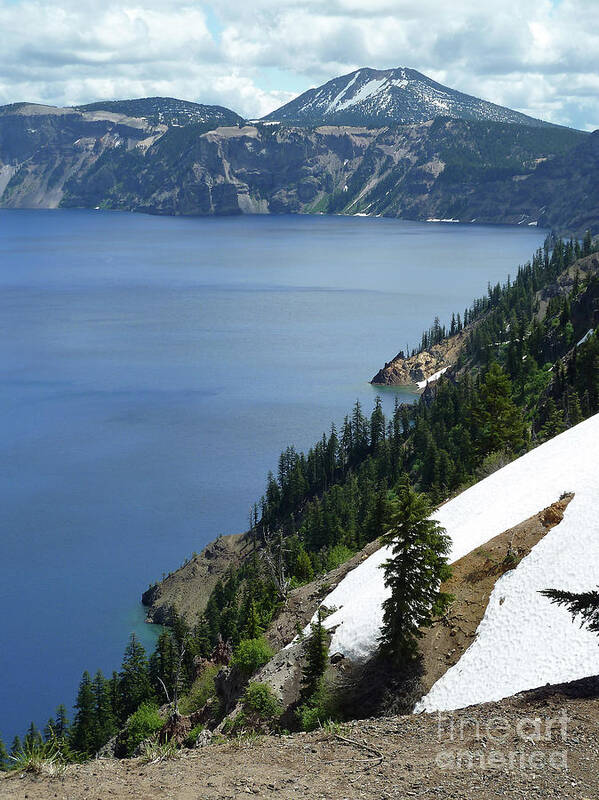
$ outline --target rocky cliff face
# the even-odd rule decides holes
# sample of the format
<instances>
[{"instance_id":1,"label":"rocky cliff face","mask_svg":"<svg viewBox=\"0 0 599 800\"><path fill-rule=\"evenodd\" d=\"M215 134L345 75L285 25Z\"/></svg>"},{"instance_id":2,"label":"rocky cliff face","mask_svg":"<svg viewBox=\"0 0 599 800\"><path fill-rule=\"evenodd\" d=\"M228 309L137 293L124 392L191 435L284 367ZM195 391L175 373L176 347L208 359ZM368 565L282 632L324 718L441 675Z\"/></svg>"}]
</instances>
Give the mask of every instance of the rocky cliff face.
<instances>
[{"instance_id":1,"label":"rocky cliff face","mask_svg":"<svg viewBox=\"0 0 599 800\"><path fill-rule=\"evenodd\" d=\"M227 127L205 132L192 126L170 130L141 155L136 151L106 152L96 163L67 183L63 206L106 206L172 214L295 213L360 213L416 219L438 219L519 224L541 224L549 211L548 194L535 183L527 183L541 165L559 158L579 140L579 135L558 129L537 129L505 124L441 120L422 124L379 129L326 126L313 130L261 125ZM520 188L526 184L535 188L532 197ZM570 211L564 210L564 224L570 223Z\"/></svg>"},{"instance_id":2,"label":"rocky cliff face","mask_svg":"<svg viewBox=\"0 0 599 800\"><path fill-rule=\"evenodd\" d=\"M382 385L400 385L421 384L418 388L425 388L424 383L432 378L442 370L447 370L456 363L467 337L467 331L462 331L444 340L428 349L407 358L402 351L381 369L371 380L371 384Z\"/></svg>"},{"instance_id":3,"label":"rocky cliff face","mask_svg":"<svg viewBox=\"0 0 599 800\"><path fill-rule=\"evenodd\" d=\"M206 122L165 125L155 114L138 118L108 110L74 110L22 105L0 109L0 207L106 207L162 214L213 215L249 213L331 213L379 215L421 220L454 219L467 222L549 225L576 233L589 227L599 232L599 137L565 129L443 118L423 123L377 128L326 126L312 129L263 124L221 124L220 116Z\"/></svg>"},{"instance_id":4,"label":"rocky cliff face","mask_svg":"<svg viewBox=\"0 0 599 800\"><path fill-rule=\"evenodd\" d=\"M26 104L0 108L0 207L56 208L62 203L65 183L74 176L84 173L108 150L128 151L134 148L145 148L168 129L163 125L151 126L146 120L108 112L87 112Z\"/></svg>"}]
</instances>

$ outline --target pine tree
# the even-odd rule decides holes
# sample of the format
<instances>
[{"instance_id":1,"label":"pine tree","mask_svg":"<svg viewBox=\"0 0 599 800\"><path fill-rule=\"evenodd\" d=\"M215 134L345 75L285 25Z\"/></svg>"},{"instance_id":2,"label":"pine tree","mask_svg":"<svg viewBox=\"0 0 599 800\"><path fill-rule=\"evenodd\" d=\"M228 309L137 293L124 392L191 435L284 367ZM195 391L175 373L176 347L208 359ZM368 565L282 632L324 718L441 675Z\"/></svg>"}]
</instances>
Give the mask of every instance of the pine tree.
<instances>
[{"instance_id":1,"label":"pine tree","mask_svg":"<svg viewBox=\"0 0 599 800\"><path fill-rule=\"evenodd\" d=\"M385 417L382 408L382 403L381 398L377 395L375 402L375 406L371 415L370 428L370 445L372 450L376 452L385 439Z\"/></svg>"},{"instance_id":2,"label":"pine tree","mask_svg":"<svg viewBox=\"0 0 599 800\"><path fill-rule=\"evenodd\" d=\"M120 674L119 689L121 705L120 713L121 721L125 721L142 703L151 700L153 696L149 673L148 662L145 650L133 632L125 651Z\"/></svg>"},{"instance_id":3,"label":"pine tree","mask_svg":"<svg viewBox=\"0 0 599 800\"><path fill-rule=\"evenodd\" d=\"M24 738L24 745L26 749L30 750L40 745L43 741L42 736L39 730L33 721L32 721Z\"/></svg>"},{"instance_id":4,"label":"pine tree","mask_svg":"<svg viewBox=\"0 0 599 800\"><path fill-rule=\"evenodd\" d=\"M510 379L497 363L492 362L481 385L478 401L473 410L472 416L476 426L476 441L479 451L483 455L499 450L507 446L516 453L523 445L524 437L524 429L521 413L512 399L512 388Z\"/></svg>"},{"instance_id":5,"label":"pine tree","mask_svg":"<svg viewBox=\"0 0 599 800\"><path fill-rule=\"evenodd\" d=\"M73 749L85 755L92 755L94 751L94 746L96 739L96 704L92 681L89 672L85 671L82 676L75 705L76 713L70 737L70 742Z\"/></svg>"},{"instance_id":6,"label":"pine tree","mask_svg":"<svg viewBox=\"0 0 599 800\"><path fill-rule=\"evenodd\" d=\"M586 627L593 632L599 634L599 591L591 591L580 593L575 593L553 589L547 589L540 592L543 595L549 598L551 602L561 606L565 606L572 616L573 620L579 617L582 619L581 625Z\"/></svg>"},{"instance_id":7,"label":"pine tree","mask_svg":"<svg viewBox=\"0 0 599 800\"><path fill-rule=\"evenodd\" d=\"M192 631L193 649L195 654L205 658L209 655L211 648L210 634L209 627L203 614L198 623Z\"/></svg>"},{"instance_id":8,"label":"pine tree","mask_svg":"<svg viewBox=\"0 0 599 800\"><path fill-rule=\"evenodd\" d=\"M448 595L439 591L440 583L449 576L447 557L450 547L450 541L443 528L434 520L429 519L432 509L425 495L416 493L411 487L405 487L393 504L391 518L391 530L385 535L385 541L390 545L392 555L383 565L385 586L391 590L391 594L383 603L383 625L380 641L382 651L390 657L397 666L403 667L415 656L417 649L417 639L422 635L420 629L430 625L434 616L442 612L450 600Z\"/></svg>"},{"instance_id":9,"label":"pine tree","mask_svg":"<svg viewBox=\"0 0 599 800\"><path fill-rule=\"evenodd\" d=\"M105 678L99 669L94 678L93 685L93 689L95 697L95 715L96 719L95 738L93 749L97 752L111 737L115 733L117 728L111 702L109 681Z\"/></svg>"},{"instance_id":10,"label":"pine tree","mask_svg":"<svg viewBox=\"0 0 599 800\"><path fill-rule=\"evenodd\" d=\"M162 698L164 697L164 690L162 683L167 687L171 687L176 668L176 653L172 635L169 630L165 629L159 635L154 651L150 657L149 662L149 672L152 686L156 695Z\"/></svg>"},{"instance_id":11,"label":"pine tree","mask_svg":"<svg viewBox=\"0 0 599 800\"><path fill-rule=\"evenodd\" d=\"M254 599L252 599L249 605L246 621L243 631L243 638L248 639L256 639L260 638L264 631L264 627L261 623L260 616Z\"/></svg>"},{"instance_id":12,"label":"pine tree","mask_svg":"<svg viewBox=\"0 0 599 800\"><path fill-rule=\"evenodd\" d=\"M17 735L15 735L11 747L10 756L16 758L23 752L23 746L20 737Z\"/></svg>"},{"instance_id":13,"label":"pine tree","mask_svg":"<svg viewBox=\"0 0 599 800\"><path fill-rule=\"evenodd\" d=\"M314 575L314 569L310 557L304 547L302 545L298 551L296 558L294 570L294 576L302 582L307 582L311 581Z\"/></svg>"},{"instance_id":14,"label":"pine tree","mask_svg":"<svg viewBox=\"0 0 599 800\"><path fill-rule=\"evenodd\" d=\"M545 422L540 431L540 436L542 440L547 440L563 432L566 428L563 411L562 409L557 407L553 398L549 398L545 411Z\"/></svg>"},{"instance_id":15,"label":"pine tree","mask_svg":"<svg viewBox=\"0 0 599 800\"><path fill-rule=\"evenodd\" d=\"M311 632L306 642L305 648L306 656L306 663L303 671L301 692L304 699L311 697L318 689L327 667L329 659L328 644L328 635L322 623L322 612L319 608L316 621L311 626Z\"/></svg>"},{"instance_id":16,"label":"pine tree","mask_svg":"<svg viewBox=\"0 0 599 800\"><path fill-rule=\"evenodd\" d=\"M362 408L359 400L356 400L352 413L351 421L352 441L352 461L358 462L367 454L369 446L369 428L368 423L362 412Z\"/></svg>"},{"instance_id":17,"label":"pine tree","mask_svg":"<svg viewBox=\"0 0 599 800\"><path fill-rule=\"evenodd\" d=\"M69 721L66 707L61 703L57 708L53 727L55 735L58 739L67 739L69 732Z\"/></svg>"},{"instance_id":18,"label":"pine tree","mask_svg":"<svg viewBox=\"0 0 599 800\"><path fill-rule=\"evenodd\" d=\"M46 742L56 738L55 727L55 721L53 718L49 718L44 728L43 734L45 743Z\"/></svg>"}]
</instances>

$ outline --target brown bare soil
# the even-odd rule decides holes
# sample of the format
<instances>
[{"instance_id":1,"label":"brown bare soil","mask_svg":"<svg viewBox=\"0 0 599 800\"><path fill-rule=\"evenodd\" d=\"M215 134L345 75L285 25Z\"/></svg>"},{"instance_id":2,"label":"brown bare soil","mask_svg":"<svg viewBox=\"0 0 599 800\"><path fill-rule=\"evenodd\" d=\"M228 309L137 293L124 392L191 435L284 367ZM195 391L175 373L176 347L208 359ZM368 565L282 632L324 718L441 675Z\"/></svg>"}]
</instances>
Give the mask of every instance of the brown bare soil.
<instances>
[{"instance_id":1,"label":"brown bare soil","mask_svg":"<svg viewBox=\"0 0 599 800\"><path fill-rule=\"evenodd\" d=\"M558 687L547 687L499 702L470 708L451 714L392 717L351 723L334 730L278 737L265 737L212 744L196 751L186 751L178 759L145 765L138 759L122 762L106 760L68 768L63 776L51 778L28 775L0 777L0 797L4 800L109 800L230 800L246 797L317 800L385 800L389 798L442 798L446 800L491 800L525 798L529 800L595 800L599 795L599 679L594 678Z\"/></svg>"}]
</instances>

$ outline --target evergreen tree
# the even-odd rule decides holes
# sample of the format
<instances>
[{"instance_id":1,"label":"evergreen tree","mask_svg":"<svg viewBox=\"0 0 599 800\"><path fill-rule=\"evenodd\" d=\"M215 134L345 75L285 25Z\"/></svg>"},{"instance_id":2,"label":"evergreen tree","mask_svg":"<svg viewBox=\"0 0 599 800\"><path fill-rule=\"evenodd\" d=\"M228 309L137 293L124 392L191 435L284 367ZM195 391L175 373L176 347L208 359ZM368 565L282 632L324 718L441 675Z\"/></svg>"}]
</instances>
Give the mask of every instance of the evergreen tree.
<instances>
[{"instance_id":1,"label":"evergreen tree","mask_svg":"<svg viewBox=\"0 0 599 800\"><path fill-rule=\"evenodd\" d=\"M352 461L359 461L366 456L369 446L369 427L367 421L362 412L362 408L359 399L355 401L351 419L352 443Z\"/></svg>"},{"instance_id":2,"label":"evergreen tree","mask_svg":"<svg viewBox=\"0 0 599 800\"><path fill-rule=\"evenodd\" d=\"M493 362L488 369L480 389L478 402L473 411L473 417L476 427L476 441L479 451L483 455L499 450L507 446L516 453L523 446L524 438L524 429L521 414L512 398L512 388L510 379L497 363Z\"/></svg>"},{"instance_id":3,"label":"evergreen tree","mask_svg":"<svg viewBox=\"0 0 599 800\"><path fill-rule=\"evenodd\" d=\"M120 678L118 673L113 670L111 677L109 680L109 692L113 716L117 722L120 722L120 710L121 706L120 697Z\"/></svg>"},{"instance_id":4,"label":"evergreen tree","mask_svg":"<svg viewBox=\"0 0 599 800\"><path fill-rule=\"evenodd\" d=\"M540 592L543 595L549 598L551 602L561 606L565 606L572 616L573 620L579 617L582 619L581 625L585 626L592 632L599 634L599 591L591 591L580 593L575 593L553 589L548 589Z\"/></svg>"},{"instance_id":5,"label":"evergreen tree","mask_svg":"<svg viewBox=\"0 0 599 800\"><path fill-rule=\"evenodd\" d=\"M53 727L55 735L58 739L67 739L69 732L69 721L66 707L61 703L57 708Z\"/></svg>"},{"instance_id":6,"label":"evergreen tree","mask_svg":"<svg viewBox=\"0 0 599 800\"><path fill-rule=\"evenodd\" d=\"M49 741L56 737L55 728L55 721L53 718L49 718L44 728L43 734L45 743Z\"/></svg>"},{"instance_id":7,"label":"evergreen tree","mask_svg":"<svg viewBox=\"0 0 599 800\"><path fill-rule=\"evenodd\" d=\"M82 676L75 705L76 713L70 736L70 743L73 749L85 755L93 755L96 738L96 727L97 723L95 695L91 677L88 671L85 671Z\"/></svg>"},{"instance_id":8,"label":"evergreen tree","mask_svg":"<svg viewBox=\"0 0 599 800\"><path fill-rule=\"evenodd\" d=\"M153 699L153 693L150 681L148 662L145 650L133 632L125 651L122 664L119 683L120 705L120 718L123 723L142 703Z\"/></svg>"},{"instance_id":9,"label":"evergreen tree","mask_svg":"<svg viewBox=\"0 0 599 800\"><path fill-rule=\"evenodd\" d=\"M99 669L94 677L93 686L93 690L95 697L95 716L96 720L95 731L95 740L93 746L94 751L99 750L111 737L117 731L116 721L114 716L110 694L110 686L109 681L105 678Z\"/></svg>"},{"instance_id":10,"label":"evergreen tree","mask_svg":"<svg viewBox=\"0 0 599 800\"><path fill-rule=\"evenodd\" d=\"M17 735L15 735L11 747L10 756L16 758L23 752L23 746L20 737Z\"/></svg>"},{"instance_id":11,"label":"evergreen tree","mask_svg":"<svg viewBox=\"0 0 599 800\"><path fill-rule=\"evenodd\" d=\"M249 605L245 626L243 630L243 639L259 639L262 635L264 631L255 601L253 598Z\"/></svg>"},{"instance_id":12,"label":"evergreen tree","mask_svg":"<svg viewBox=\"0 0 599 800\"><path fill-rule=\"evenodd\" d=\"M391 548L391 557L383 565L385 586L391 589L391 594L383 603L383 626L380 640L382 651L390 657L398 667L405 666L416 654L418 638L422 635L420 629L430 625L434 616L442 612L450 600L448 595L439 591L440 583L449 576L447 557L450 547L450 541L443 528L434 520L429 519L432 509L425 495L416 493L411 487L405 487L393 504L391 516L391 528L384 539Z\"/></svg>"},{"instance_id":13,"label":"evergreen tree","mask_svg":"<svg viewBox=\"0 0 599 800\"><path fill-rule=\"evenodd\" d=\"M303 699L311 697L318 689L327 667L329 659L328 644L328 635L322 623L322 612L319 608L316 621L311 626L311 632L306 642L305 648L306 656L306 663L303 671L301 691Z\"/></svg>"},{"instance_id":14,"label":"evergreen tree","mask_svg":"<svg viewBox=\"0 0 599 800\"><path fill-rule=\"evenodd\" d=\"M177 657L172 635L169 630L165 629L159 635L154 651L150 657L149 662L149 673L152 686L157 697L165 699L162 683L167 687L171 687L177 664Z\"/></svg>"},{"instance_id":15,"label":"evergreen tree","mask_svg":"<svg viewBox=\"0 0 599 800\"><path fill-rule=\"evenodd\" d=\"M370 428L370 445L373 451L377 451L379 447L385 440L385 419L383 411L381 398L377 395L375 402L375 406L371 415Z\"/></svg>"},{"instance_id":16,"label":"evergreen tree","mask_svg":"<svg viewBox=\"0 0 599 800\"><path fill-rule=\"evenodd\" d=\"M302 582L310 582L314 576L314 571L310 557L304 547L302 545L297 553L294 570L294 576Z\"/></svg>"},{"instance_id":17,"label":"evergreen tree","mask_svg":"<svg viewBox=\"0 0 599 800\"><path fill-rule=\"evenodd\" d=\"M43 741L42 736L39 730L33 721L30 724L30 725L24 738L24 746L29 750L41 745Z\"/></svg>"}]
</instances>

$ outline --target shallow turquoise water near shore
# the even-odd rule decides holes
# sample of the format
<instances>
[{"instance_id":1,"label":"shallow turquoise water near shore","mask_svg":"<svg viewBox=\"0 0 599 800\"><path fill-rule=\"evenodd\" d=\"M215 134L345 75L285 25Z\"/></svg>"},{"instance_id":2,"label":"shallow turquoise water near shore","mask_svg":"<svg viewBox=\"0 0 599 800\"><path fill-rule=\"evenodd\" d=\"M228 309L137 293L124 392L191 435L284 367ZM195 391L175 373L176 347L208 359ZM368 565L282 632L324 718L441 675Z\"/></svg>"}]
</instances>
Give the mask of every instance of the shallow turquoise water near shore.
<instances>
[{"instance_id":1,"label":"shallow turquoise water near shore","mask_svg":"<svg viewBox=\"0 0 599 800\"><path fill-rule=\"evenodd\" d=\"M135 628L149 647L156 634L144 621L138 598L147 585L219 534L243 530L250 504L262 493L266 473L287 443L307 448L334 419L339 424L358 396L368 412L378 391L367 383L380 366L408 343L415 344L436 313L444 320L486 291L487 281L503 280L541 244L544 233L533 229L421 224L379 219L328 217L263 217L224 219L181 219L106 212L0 211L1 363L0 601L3 617L0 657L0 733L7 742L33 719L41 727L59 702L72 703L82 670L118 668L128 634ZM396 391L381 391L386 409L391 409Z\"/></svg>"}]
</instances>

